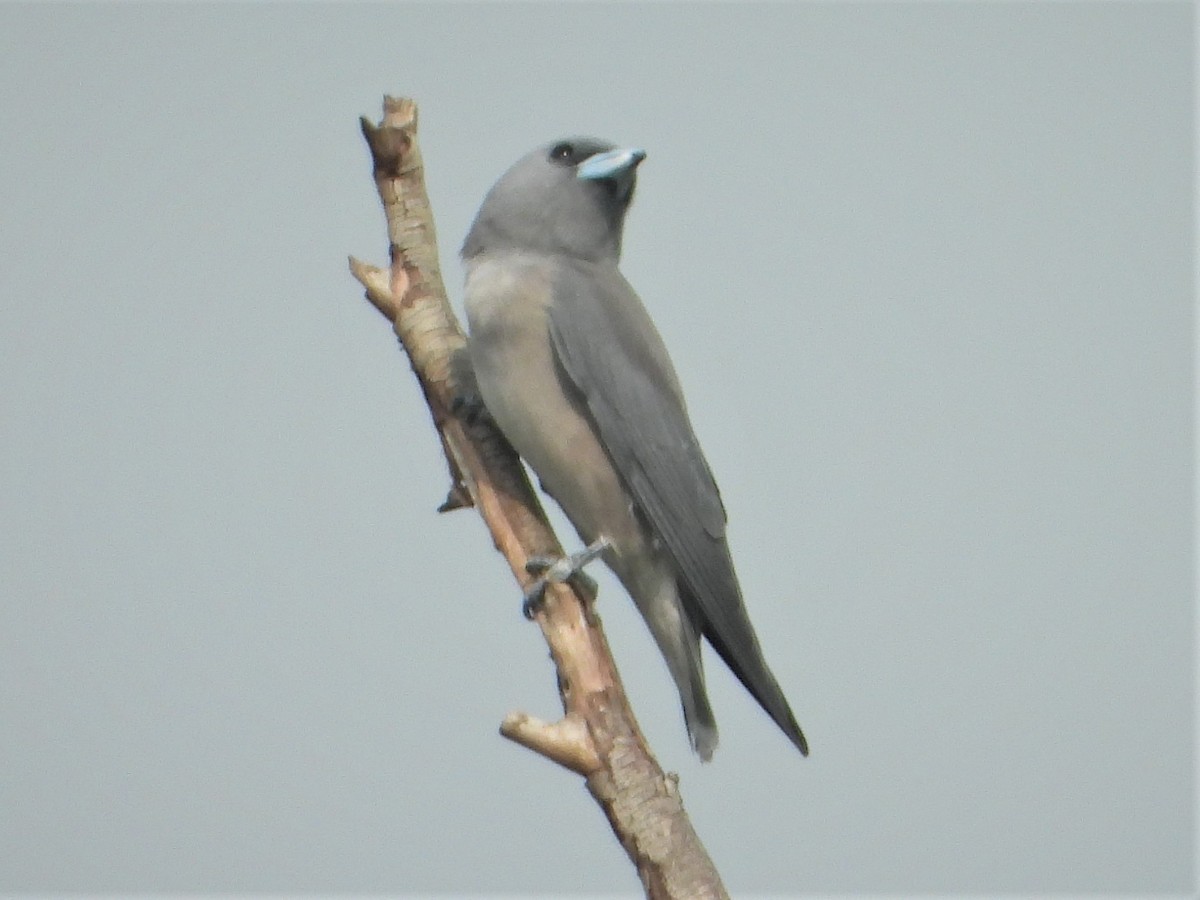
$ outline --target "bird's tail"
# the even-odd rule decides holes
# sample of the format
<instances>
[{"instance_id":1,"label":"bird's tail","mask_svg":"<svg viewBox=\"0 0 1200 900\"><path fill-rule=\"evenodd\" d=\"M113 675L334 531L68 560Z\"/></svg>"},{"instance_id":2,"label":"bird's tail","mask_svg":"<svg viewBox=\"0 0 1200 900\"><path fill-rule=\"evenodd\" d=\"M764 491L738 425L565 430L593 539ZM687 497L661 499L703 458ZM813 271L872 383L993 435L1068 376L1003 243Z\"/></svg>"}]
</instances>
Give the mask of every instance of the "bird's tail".
<instances>
[{"instance_id":1,"label":"bird's tail","mask_svg":"<svg viewBox=\"0 0 1200 900\"><path fill-rule=\"evenodd\" d=\"M703 634L739 680L803 755L808 756L808 744L783 692L766 662L747 616L745 625L749 639L741 654L734 654L722 640L716 629L702 627Z\"/></svg>"},{"instance_id":2,"label":"bird's tail","mask_svg":"<svg viewBox=\"0 0 1200 900\"><path fill-rule=\"evenodd\" d=\"M667 664L680 696L686 726L693 748L703 761L709 762L718 743L718 730L705 687L700 644L700 632L683 606L674 578L663 579L652 592L633 595Z\"/></svg>"},{"instance_id":3,"label":"bird's tail","mask_svg":"<svg viewBox=\"0 0 1200 900\"><path fill-rule=\"evenodd\" d=\"M709 762L718 743L718 731L715 719L708 699L702 671L698 666L697 677L690 684L679 686L686 727L694 750L704 762ZM699 645L697 641L697 659L699 656Z\"/></svg>"}]
</instances>

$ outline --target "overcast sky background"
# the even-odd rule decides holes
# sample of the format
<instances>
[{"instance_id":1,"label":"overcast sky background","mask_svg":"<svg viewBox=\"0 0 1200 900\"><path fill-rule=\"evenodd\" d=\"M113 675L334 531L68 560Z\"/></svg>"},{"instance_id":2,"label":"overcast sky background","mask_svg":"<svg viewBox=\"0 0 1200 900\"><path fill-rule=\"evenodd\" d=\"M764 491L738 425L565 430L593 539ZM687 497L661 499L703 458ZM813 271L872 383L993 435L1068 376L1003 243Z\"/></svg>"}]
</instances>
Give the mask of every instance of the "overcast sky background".
<instances>
[{"instance_id":1,"label":"overcast sky background","mask_svg":"<svg viewBox=\"0 0 1200 900\"><path fill-rule=\"evenodd\" d=\"M414 96L448 286L460 304L459 244L486 189L513 160L542 141L585 132L647 149L622 264L670 346L731 518L731 544L766 653L813 747L802 760L714 657L707 668L723 743L708 767L690 755L673 686L630 602L605 573L599 608L641 722L733 893L1189 893L1194 886L1193 329L1193 11L1187 3L767 5L0 5L0 585L0 892L639 892L635 874L579 780L496 735L506 711L557 714L553 674L540 637L475 513L435 514L448 486L438 443L392 333L345 270L347 253L383 264L386 235L356 117L378 117L383 93Z\"/></svg>"}]
</instances>

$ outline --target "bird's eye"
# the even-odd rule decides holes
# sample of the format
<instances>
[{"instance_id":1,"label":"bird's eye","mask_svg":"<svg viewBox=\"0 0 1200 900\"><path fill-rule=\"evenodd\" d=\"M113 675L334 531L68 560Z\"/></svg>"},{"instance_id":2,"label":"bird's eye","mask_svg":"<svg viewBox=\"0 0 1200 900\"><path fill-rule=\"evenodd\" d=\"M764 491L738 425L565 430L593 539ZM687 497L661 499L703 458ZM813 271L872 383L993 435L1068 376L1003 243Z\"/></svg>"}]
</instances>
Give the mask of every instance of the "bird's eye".
<instances>
[{"instance_id":1,"label":"bird's eye","mask_svg":"<svg viewBox=\"0 0 1200 900\"><path fill-rule=\"evenodd\" d=\"M559 162L565 162L571 160L575 153L575 149L571 143L561 143L554 146L550 152L550 159Z\"/></svg>"}]
</instances>

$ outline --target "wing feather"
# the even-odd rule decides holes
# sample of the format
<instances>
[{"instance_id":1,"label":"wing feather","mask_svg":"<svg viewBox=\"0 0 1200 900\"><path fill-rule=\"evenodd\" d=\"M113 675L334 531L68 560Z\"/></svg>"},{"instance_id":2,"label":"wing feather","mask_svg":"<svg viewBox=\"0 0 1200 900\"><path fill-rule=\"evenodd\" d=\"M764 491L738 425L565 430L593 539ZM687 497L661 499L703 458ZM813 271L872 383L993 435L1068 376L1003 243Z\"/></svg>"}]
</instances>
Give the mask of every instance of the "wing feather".
<instances>
[{"instance_id":1,"label":"wing feather","mask_svg":"<svg viewBox=\"0 0 1200 900\"><path fill-rule=\"evenodd\" d=\"M603 445L636 504L674 562L688 610L710 642L750 692L803 750L804 740L781 691L767 667L744 606L725 535L726 516L719 491L690 422L676 376L662 341L637 295L614 266L579 261L564 265L556 278L554 302L549 315L551 339L559 366L583 397Z\"/></svg>"}]
</instances>

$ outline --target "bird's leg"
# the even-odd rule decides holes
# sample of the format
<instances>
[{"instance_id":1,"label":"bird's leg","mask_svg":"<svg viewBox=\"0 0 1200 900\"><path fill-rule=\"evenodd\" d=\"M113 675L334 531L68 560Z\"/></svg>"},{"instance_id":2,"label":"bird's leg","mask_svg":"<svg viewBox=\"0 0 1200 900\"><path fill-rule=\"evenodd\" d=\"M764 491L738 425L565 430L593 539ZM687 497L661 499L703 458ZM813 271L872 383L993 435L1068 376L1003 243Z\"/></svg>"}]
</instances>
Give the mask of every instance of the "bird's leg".
<instances>
[{"instance_id":1,"label":"bird's leg","mask_svg":"<svg viewBox=\"0 0 1200 900\"><path fill-rule=\"evenodd\" d=\"M596 582L583 571L584 567L612 546L606 537L602 536L581 551L559 558L538 555L529 557L525 567L528 572L539 576L535 582L526 590L522 610L527 619L532 619L544 596L547 586L554 582L568 582L582 594L587 604L594 602L598 589Z\"/></svg>"}]
</instances>

